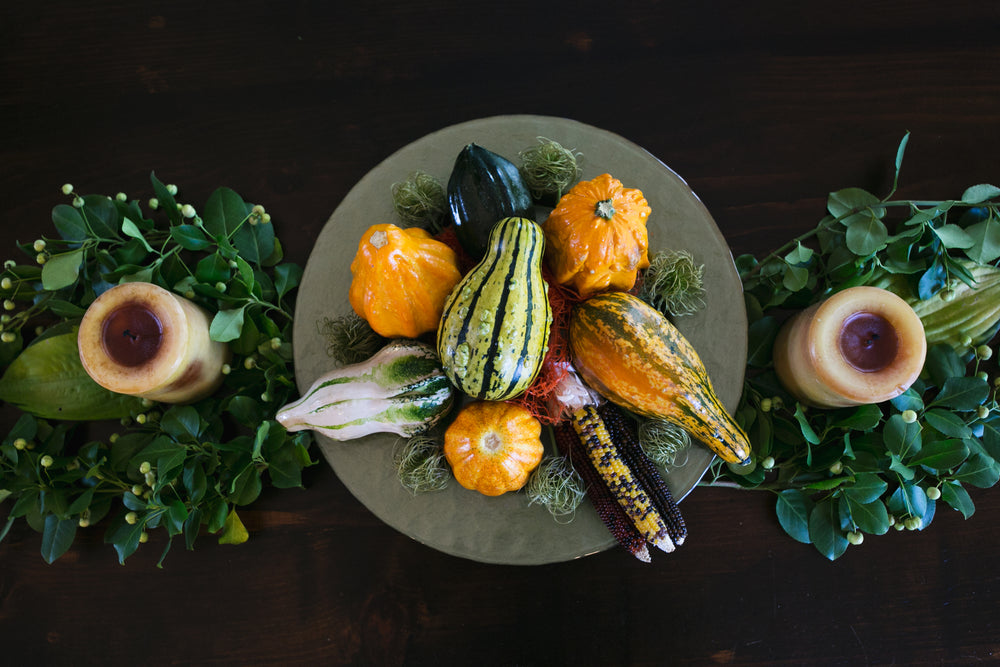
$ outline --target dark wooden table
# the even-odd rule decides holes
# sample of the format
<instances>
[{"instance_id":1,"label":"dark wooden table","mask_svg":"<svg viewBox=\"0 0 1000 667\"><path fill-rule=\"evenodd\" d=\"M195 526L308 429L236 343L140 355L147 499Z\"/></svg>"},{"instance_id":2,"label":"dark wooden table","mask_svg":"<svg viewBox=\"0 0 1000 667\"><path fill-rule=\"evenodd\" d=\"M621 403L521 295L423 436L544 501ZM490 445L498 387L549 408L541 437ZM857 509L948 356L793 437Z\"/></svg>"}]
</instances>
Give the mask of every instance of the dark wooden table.
<instances>
[{"instance_id":1,"label":"dark wooden table","mask_svg":"<svg viewBox=\"0 0 1000 667\"><path fill-rule=\"evenodd\" d=\"M710 210L735 253L761 253L816 225L829 191L852 185L887 192L897 143L911 131L899 192L914 198L956 198L971 184L1000 181L1000 9L984 2L670 3L648 0L611 3L459 2L282 2L6 2L0 12L0 221L5 250L50 231L50 213L67 181L88 192L148 196L150 171L182 187L189 201L202 201L216 186L227 185L274 213L289 259L304 264L323 223L355 182L392 152L431 131L466 120L509 112L570 117L618 133L651 151L684 177ZM482 664L486 665L629 664L964 664L1000 657L1000 575L995 565L1000 493L973 492L978 510L969 521L944 508L927 530L874 537L833 563L786 536L774 517L772 495L697 488L682 505L692 536L680 551L645 565L616 549L570 562L534 567L486 565L441 554L388 528L353 498L325 463L306 471L306 490L268 491L243 513L252 539L238 548L202 540L193 552L175 548L159 570L156 537L122 566L100 530L82 531L74 548L52 566L41 560L39 535L19 522L0 545L0 664Z\"/></svg>"}]
</instances>

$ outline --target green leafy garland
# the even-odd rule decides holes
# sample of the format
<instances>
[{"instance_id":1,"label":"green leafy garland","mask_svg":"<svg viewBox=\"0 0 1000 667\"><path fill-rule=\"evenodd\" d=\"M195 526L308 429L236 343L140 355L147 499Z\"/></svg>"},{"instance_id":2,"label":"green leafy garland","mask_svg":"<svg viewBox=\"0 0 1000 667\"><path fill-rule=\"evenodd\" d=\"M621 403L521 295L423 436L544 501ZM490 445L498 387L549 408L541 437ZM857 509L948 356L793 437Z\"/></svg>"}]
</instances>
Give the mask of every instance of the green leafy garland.
<instances>
[{"instance_id":1,"label":"green leafy garland","mask_svg":"<svg viewBox=\"0 0 1000 667\"><path fill-rule=\"evenodd\" d=\"M290 434L271 417L295 392L291 354L292 294L303 272L299 266L283 261L283 251L267 212L226 187L215 190L200 210L176 200L177 188L150 176L154 195L148 202L149 215L128 196L78 195L68 183L62 190L73 202L54 207L51 217L59 238L41 238L20 247L34 262L6 261L0 282L4 311L0 325L0 365L7 366L23 353L34 353L33 345L25 346L26 334L37 344L55 333L71 331L96 296L115 284L128 281L152 282L193 300L214 315L209 332L213 339L228 343L233 354L222 387L211 396L188 406L132 402L108 436L80 443L75 423L52 421L24 412L0 444L0 502L9 506L8 519L0 530L1 541L18 518L42 534L42 556L50 563L68 551L78 531L106 522L105 541L113 546L121 563L149 538L149 531L162 528L168 537L159 565L178 536L189 550L203 531L219 535L219 543L242 543L249 537L236 509L255 501L267 480L276 488L301 487L301 469L311 464L308 432ZM72 391L51 399L73 401Z\"/></svg>"},{"instance_id":2,"label":"green leafy garland","mask_svg":"<svg viewBox=\"0 0 1000 667\"><path fill-rule=\"evenodd\" d=\"M737 259L746 299L749 323L748 373L737 417L754 442L754 462L740 469L715 462L705 483L771 491L777 495L777 519L791 538L812 545L830 560L840 557L850 544L860 544L866 535L881 535L892 529L920 530L931 524L939 499L968 518L975 510L966 486L989 488L1000 479L1000 417L996 385L985 368L993 349L966 339L963 346L935 345L930 348L922 377L905 393L885 404L833 410L807 409L784 392L774 375L771 348L783 318L839 290L891 277L905 281L921 299L950 298L956 284L972 282L967 263L995 264L1000 256L1000 188L990 185L973 185L957 200L927 201L893 200L908 134L897 149L893 189L883 199L856 187L831 193L827 203L828 215L812 230L760 260L746 254ZM890 212L900 212L892 234L887 224Z\"/></svg>"}]
</instances>

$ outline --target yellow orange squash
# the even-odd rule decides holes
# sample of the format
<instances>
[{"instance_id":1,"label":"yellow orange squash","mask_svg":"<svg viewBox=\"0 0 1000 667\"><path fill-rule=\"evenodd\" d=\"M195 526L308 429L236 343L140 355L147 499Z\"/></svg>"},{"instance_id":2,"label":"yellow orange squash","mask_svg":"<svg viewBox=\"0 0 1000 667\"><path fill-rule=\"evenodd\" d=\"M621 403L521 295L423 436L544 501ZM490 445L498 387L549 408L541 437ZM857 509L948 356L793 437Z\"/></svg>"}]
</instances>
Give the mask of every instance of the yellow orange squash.
<instances>
[{"instance_id":1,"label":"yellow orange squash","mask_svg":"<svg viewBox=\"0 0 1000 667\"><path fill-rule=\"evenodd\" d=\"M742 463L749 459L751 452L747 436L723 406L716 394L703 363L692 345L661 313L636 297L624 292L610 292L592 297L574 308L569 328L570 346L575 367L589 386L609 400L637 414L669 420L686 430L727 462Z\"/></svg>"},{"instance_id":2,"label":"yellow orange squash","mask_svg":"<svg viewBox=\"0 0 1000 667\"><path fill-rule=\"evenodd\" d=\"M541 424L528 409L518 404L500 401L477 401L464 406L445 432L444 453L456 479L462 486L489 496L498 496L509 491L515 491L523 487L531 473L540 463L544 448L540 438Z\"/></svg>"},{"instance_id":3,"label":"yellow orange squash","mask_svg":"<svg viewBox=\"0 0 1000 667\"><path fill-rule=\"evenodd\" d=\"M420 228L403 229L391 224L378 224L368 228L362 236L351 266L352 280L349 290L349 302L356 313L367 321L375 332L386 338L412 338L437 329L446 300L452 289L462 278L456 253L447 245L432 238L428 232Z\"/></svg>"},{"instance_id":4,"label":"yellow orange squash","mask_svg":"<svg viewBox=\"0 0 1000 667\"><path fill-rule=\"evenodd\" d=\"M638 271L649 266L647 224L651 210L641 190L626 187L610 174L603 174L589 181L581 181L562 197L542 226L546 236L546 261L557 282L571 286L583 297L608 289L629 290L635 283Z\"/></svg>"}]
</instances>

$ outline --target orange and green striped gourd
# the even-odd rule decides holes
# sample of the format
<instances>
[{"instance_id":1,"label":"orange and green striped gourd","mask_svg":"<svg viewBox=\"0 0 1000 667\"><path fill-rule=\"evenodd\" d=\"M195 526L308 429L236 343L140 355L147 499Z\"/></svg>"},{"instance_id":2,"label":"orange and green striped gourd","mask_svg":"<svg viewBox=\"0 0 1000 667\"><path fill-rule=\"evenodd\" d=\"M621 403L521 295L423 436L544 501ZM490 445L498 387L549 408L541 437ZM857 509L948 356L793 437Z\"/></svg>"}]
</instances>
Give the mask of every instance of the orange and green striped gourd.
<instances>
[{"instance_id":1,"label":"orange and green striped gourd","mask_svg":"<svg viewBox=\"0 0 1000 667\"><path fill-rule=\"evenodd\" d=\"M570 321L569 340L574 365L587 384L607 399L639 415L668 420L683 428L727 462L743 463L749 460L751 451L747 436L722 405L715 392L703 363L692 345L664 315L635 296L624 292L609 292L589 298L575 307Z\"/></svg>"}]
</instances>

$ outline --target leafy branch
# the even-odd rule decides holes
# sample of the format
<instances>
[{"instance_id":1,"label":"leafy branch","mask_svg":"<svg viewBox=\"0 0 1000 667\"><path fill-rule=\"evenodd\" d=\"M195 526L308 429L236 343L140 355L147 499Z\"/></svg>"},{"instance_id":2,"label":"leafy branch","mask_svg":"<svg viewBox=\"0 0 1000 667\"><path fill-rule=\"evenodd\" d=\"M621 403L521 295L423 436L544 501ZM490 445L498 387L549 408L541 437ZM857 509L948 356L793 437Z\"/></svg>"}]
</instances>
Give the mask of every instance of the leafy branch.
<instances>
[{"instance_id":1,"label":"leafy branch","mask_svg":"<svg viewBox=\"0 0 1000 667\"><path fill-rule=\"evenodd\" d=\"M301 487L301 469L311 464L308 433L290 434L270 417L295 391L291 353L292 297L302 274L299 266L283 261L283 251L264 206L249 204L229 188L216 189L201 209L176 200L177 188L151 177L153 193L146 210L125 196L78 195L69 184L62 189L73 203L55 206L51 216L57 235L19 246L34 262L5 261L0 285L5 313L0 318L0 364L8 368L0 382L0 398L17 404L24 412L0 444L0 502L9 504L8 519L0 531L1 541L18 518L42 534L42 556L50 563L69 550L78 530L106 523L105 536L123 562L149 539L150 530L164 529L167 539L160 564L177 536L190 550L202 533L218 534L220 543L241 543L249 537L236 509L255 501L267 482L278 488ZM191 405L167 405L112 395L107 398L80 368L73 331L91 302L112 285L132 281L152 282L190 299L212 314L211 338L228 344L232 354L221 389ZM97 402L118 421L109 436L93 440L76 422L53 419L46 404L71 414ZM18 382L20 368L58 363L70 380L56 387L57 395L38 396Z\"/></svg>"},{"instance_id":2,"label":"leafy branch","mask_svg":"<svg viewBox=\"0 0 1000 667\"><path fill-rule=\"evenodd\" d=\"M986 184L969 187L959 199L935 201L894 199L908 135L898 145L892 189L884 198L855 187L830 193L826 215L814 228L759 260L747 254L736 259L745 291L749 325L748 375L736 417L750 435L755 450L752 464L738 468L715 462L705 483L774 492L778 522L792 538L813 546L831 560L843 555L849 544L860 544L866 535L882 535L891 529L921 530L931 523L939 500L969 518L976 509L966 487L991 488L1000 478L1000 412L997 382L986 369L994 351L986 344L996 331L998 317L992 314L975 329L947 325L930 344L922 377L903 394L884 404L830 410L809 408L796 402L779 383L773 369L772 348L782 321L790 314L847 287L864 284L881 286L921 302L939 304L967 298L971 310L976 289L988 289L982 277L1000 257L1000 188ZM980 300L995 302L999 296L992 293Z\"/></svg>"}]
</instances>

